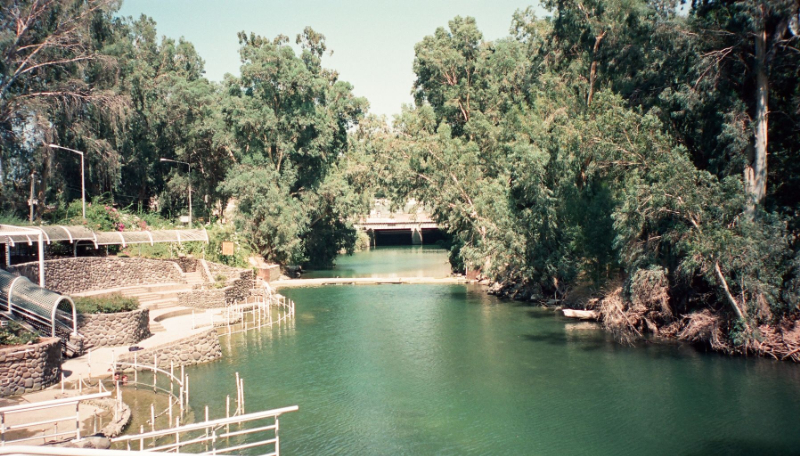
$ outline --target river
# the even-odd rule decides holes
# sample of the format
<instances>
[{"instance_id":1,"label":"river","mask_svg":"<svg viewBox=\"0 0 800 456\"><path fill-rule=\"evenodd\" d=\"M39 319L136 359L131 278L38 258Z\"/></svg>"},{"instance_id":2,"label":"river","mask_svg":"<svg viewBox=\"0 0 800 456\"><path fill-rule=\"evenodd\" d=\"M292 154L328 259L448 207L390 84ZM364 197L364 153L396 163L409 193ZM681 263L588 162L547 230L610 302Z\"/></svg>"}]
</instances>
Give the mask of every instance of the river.
<instances>
[{"instance_id":1,"label":"river","mask_svg":"<svg viewBox=\"0 0 800 456\"><path fill-rule=\"evenodd\" d=\"M234 394L235 371L244 378L248 412L299 404L299 410L281 418L281 452L288 455L429 455L615 455L800 454L800 366L761 359L734 358L699 351L689 345L642 343L635 347L618 345L594 324L569 321L546 309L492 298L479 286L449 285L377 285L287 289L282 292L297 303L296 320L280 329L222 338L224 360L190 368L192 406L197 410L209 404L212 417L224 416L224 394ZM309 276L446 275L446 252L423 247L399 247L375 250L340 259L338 268Z\"/></svg>"}]
</instances>

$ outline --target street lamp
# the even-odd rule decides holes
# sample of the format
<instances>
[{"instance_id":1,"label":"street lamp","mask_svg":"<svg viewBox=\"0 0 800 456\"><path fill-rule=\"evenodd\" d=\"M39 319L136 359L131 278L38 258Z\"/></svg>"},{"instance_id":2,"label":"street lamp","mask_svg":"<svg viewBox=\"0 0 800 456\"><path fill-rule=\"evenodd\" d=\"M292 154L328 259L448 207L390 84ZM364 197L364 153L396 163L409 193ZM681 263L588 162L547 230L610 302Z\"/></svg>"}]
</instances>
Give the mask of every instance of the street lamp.
<instances>
[{"instance_id":1,"label":"street lamp","mask_svg":"<svg viewBox=\"0 0 800 456\"><path fill-rule=\"evenodd\" d=\"M188 195L189 213L189 228L192 228L192 198L191 175L191 164L187 162L175 160L164 158L160 158L160 162L169 162L187 165L188 169L188 189L189 197Z\"/></svg>"},{"instance_id":2,"label":"street lamp","mask_svg":"<svg viewBox=\"0 0 800 456\"><path fill-rule=\"evenodd\" d=\"M82 214L84 221L86 220L85 205L85 190L84 167L84 153L80 151L57 145L53 144L47 145L52 148L63 149L80 155L81 161L81 167L82 203Z\"/></svg>"}]
</instances>

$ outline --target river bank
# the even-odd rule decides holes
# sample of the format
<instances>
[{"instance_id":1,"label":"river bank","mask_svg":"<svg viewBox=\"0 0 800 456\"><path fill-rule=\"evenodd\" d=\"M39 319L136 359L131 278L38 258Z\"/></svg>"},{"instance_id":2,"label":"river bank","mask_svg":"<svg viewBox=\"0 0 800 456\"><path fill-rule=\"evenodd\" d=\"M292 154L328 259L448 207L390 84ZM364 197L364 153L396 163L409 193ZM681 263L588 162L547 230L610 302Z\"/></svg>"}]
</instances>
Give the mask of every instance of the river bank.
<instances>
[{"instance_id":1,"label":"river bank","mask_svg":"<svg viewBox=\"0 0 800 456\"><path fill-rule=\"evenodd\" d=\"M783 361L800 362L800 325L797 318L784 318L774 324L762 324L751 330L749 337L744 337L733 316L724 310L708 308L682 313L675 312L670 304L669 288L664 278L655 276L641 280L626 293L621 284L616 284L604 292L588 293L584 290L577 291L578 296L563 295L563 299L542 299L540 288L515 281L495 282L489 285L488 293L501 298L524 302L534 302L544 307L566 307L598 311L603 328L613 334L620 343L629 344L641 339L652 338L691 343L724 354L734 356L758 356Z\"/></svg>"}]
</instances>

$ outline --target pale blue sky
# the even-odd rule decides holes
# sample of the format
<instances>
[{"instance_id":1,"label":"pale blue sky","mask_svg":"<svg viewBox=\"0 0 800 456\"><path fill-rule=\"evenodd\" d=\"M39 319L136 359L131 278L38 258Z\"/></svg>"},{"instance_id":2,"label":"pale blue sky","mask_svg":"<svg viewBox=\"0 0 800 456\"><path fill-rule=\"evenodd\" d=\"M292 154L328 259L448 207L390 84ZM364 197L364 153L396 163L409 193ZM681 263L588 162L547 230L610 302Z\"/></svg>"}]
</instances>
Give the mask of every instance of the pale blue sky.
<instances>
[{"instance_id":1,"label":"pale blue sky","mask_svg":"<svg viewBox=\"0 0 800 456\"><path fill-rule=\"evenodd\" d=\"M212 81L220 81L225 73L239 74L238 40L236 35L238 31L252 32L270 38L283 34L289 36L293 44L295 36L308 26L325 35L328 48L334 51L334 55L324 57L323 66L339 71L340 78L353 84L356 95L367 97L371 105L371 113L390 115L399 112L402 103L412 103L410 92L414 78L412 68L415 44L457 15L475 17L479 28L487 41L508 36L512 15L515 10L538 4L536 0L409 0L403 1L353 0L125 0L119 15L138 17L143 13L156 20L158 33L176 39L182 36L193 44L206 63L206 76ZM544 17L546 11L537 6L537 16Z\"/></svg>"}]
</instances>

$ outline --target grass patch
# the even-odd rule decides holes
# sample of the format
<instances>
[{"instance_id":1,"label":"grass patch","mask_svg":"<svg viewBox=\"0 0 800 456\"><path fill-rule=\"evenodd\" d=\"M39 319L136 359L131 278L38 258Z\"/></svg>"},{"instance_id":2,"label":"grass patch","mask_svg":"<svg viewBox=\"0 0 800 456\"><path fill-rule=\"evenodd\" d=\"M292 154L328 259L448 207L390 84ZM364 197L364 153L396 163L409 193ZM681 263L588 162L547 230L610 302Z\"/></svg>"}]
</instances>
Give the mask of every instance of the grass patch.
<instances>
[{"instance_id":1,"label":"grass patch","mask_svg":"<svg viewBox=\"0 0 800 456\"><path fill-rule=\"evenodd\" d=\"M85 314L114 313L131 311L139 308L139 303L138 298L126 297L119 293L87 297L75 297L74 301L77 313Z\"/></svg>"},{"instance_id":2,"label":"grass patch","mask_svg":"<svg viewBox=\"0 0 800 456\"><path fill-rule=\"evenodd\" d=\"M0 326L0 345L5 346L24 345L29 342L36 343L40 340L38 335L27 330L14 321L8 321L5 326Z\"/></svg>"}]
</instances>

